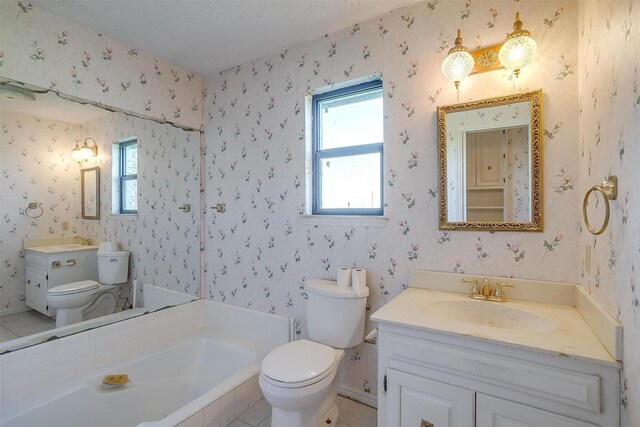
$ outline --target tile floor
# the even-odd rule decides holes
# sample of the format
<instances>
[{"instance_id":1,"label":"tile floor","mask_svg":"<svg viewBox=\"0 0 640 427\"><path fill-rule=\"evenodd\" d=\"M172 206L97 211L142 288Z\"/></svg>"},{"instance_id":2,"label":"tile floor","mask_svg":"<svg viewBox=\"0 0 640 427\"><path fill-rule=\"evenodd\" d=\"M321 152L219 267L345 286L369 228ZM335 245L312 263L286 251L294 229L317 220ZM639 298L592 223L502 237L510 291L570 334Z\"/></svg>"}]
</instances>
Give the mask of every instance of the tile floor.
<instances>
[{"instance_id":1,"label":"tile floor","mask_svg":"<svg viewBox=\"0 0 640 427\"><path fill-rule=\"evenodd\" d=\"M377 410L349 399L339 396L338 399L338 406L340 411L339 420L336 427L377 427ZM257 403L233 422L226 427L271 427L271 406L263 399Z\"/></svg>"},{"instance_id":2,"label":"tile floor","mask_svg":"<svg viewBox=\"0 0 640 427\"><path fill-rule=\"evenodd\" d=\"M35 311L29 311L0 317L0 342L4 342L18 338L53 329L55 328L55 320Z\"/></svg>"}]
</instances>

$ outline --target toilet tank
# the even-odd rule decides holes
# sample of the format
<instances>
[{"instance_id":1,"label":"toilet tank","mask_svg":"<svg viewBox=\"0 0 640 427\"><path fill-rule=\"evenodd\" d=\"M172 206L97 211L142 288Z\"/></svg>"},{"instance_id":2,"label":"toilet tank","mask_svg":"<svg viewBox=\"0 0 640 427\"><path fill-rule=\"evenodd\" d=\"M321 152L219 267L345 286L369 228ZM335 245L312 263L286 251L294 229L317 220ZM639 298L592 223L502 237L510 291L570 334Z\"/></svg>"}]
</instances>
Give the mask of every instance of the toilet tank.
<instances>
[{"instance_id":1,"label":"toilet tank","mask_svg":"<svg viewBox=\"0 0 640 427\"><path fill-rule=\"evenodd\" d=\"M363 341L367 298L369 292L367 287L361 296L357 296L351 287L340 287L334 282L319 280L307 280L304 285L308 295L306 307L309 336L311 340L337 348L345 349L356 346Z\"/></svg>"},{"instance_id":2,"label":"toilet tank","mask_svg":"<svg viewBox=\"0 0 640 427\"><path fill-rule=\"evenodd\" d=\"M97 255L98 261L98 266L99 282L103 284L119 284L127 282L128 276L128 268L129 252L124 251L106 252L102 252L98 251Z\"/></svg>"}]
</instances>

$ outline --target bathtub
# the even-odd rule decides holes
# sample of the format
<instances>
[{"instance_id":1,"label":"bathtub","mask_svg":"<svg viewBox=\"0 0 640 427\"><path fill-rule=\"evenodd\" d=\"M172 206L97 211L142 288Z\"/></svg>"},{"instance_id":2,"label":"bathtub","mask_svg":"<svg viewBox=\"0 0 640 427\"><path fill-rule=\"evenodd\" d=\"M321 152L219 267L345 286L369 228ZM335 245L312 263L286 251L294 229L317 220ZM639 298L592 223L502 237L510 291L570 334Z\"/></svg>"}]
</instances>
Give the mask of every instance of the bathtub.
<instances>
[{"instance_id":1,"label":"bathtub","mask_svg":"<svg viewBox=\"0 0 640 427\"><path fill-rule=\"evenodd\" d=\"M78 377L63 386L31 396L27 401L4 409L2 426L11 427L23 426L72 427L122 427L126 426L153 427L175 426L193 416L203 417L205 409L216 410L219 418L234 418L260 398L257 377L266 350L247 341L220 334L210 329L203 329L171 342L161 348L141 353L132 359L114 364ZM101 384L103 376L110 373L127 373L131 382L120 388L110 388Z\"/></svg>"}]
</instances>

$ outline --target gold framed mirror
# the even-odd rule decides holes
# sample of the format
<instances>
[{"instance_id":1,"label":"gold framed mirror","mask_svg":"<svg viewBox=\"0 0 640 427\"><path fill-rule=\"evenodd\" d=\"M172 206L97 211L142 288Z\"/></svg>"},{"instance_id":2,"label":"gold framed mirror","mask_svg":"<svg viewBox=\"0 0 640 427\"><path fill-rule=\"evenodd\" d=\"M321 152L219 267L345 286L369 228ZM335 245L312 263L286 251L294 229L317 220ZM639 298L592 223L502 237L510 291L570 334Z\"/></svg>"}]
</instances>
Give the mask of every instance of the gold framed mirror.
<instances>
[{"instance_id":1,"label":"gold framed mirror","mask_svg":"<svg viewBox=\"0 0 640 427\"><path fill-rule=\"evenodd\" d=\"M542 129L542 116L543 99L542 89L530 92L439 107L437 111L439 164L439 229L444 230L525 231L543 231Z\"/></svg>"},{"instance_id":2,"label":"gold framed mirror","mask_svg":"<svg viewBox=\"0 0 640 427\"><path fill-rule=\"evenodd\" d=\"M96 167L81 169L81 215L82 219L98 220L100 217L99 182L100 180L99 167Z\"/></svg>"}]
</instances>

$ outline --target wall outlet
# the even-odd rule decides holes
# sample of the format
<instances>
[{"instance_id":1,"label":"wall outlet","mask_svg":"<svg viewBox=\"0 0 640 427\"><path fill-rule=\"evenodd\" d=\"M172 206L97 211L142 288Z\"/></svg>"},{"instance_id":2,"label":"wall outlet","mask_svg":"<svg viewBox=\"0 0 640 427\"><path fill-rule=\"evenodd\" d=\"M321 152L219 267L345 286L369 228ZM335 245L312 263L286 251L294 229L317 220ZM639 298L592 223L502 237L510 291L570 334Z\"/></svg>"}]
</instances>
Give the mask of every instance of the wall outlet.
<instances>
[{"instance_id":1,"label":"wall outlet","mask_svg":"<svg viewBox=\"0 0 640 427\"><path fill-rule=\"evenodd\" d=\"M589 244L585 245L584 260L584 269L586 273L590 273L591 271L591 247Z\"/></svg>"},{"instance_id":2,"label":"wall outlet","mask_svg":"<svg viewBox=\"0 0 640 427\"><path fill-rule=\"evenodd\" d=\"M61 224L61 227L62 231L68 231L69 229L69 223L65 221L64 220Z\"/></svg>"}]
</instances>

